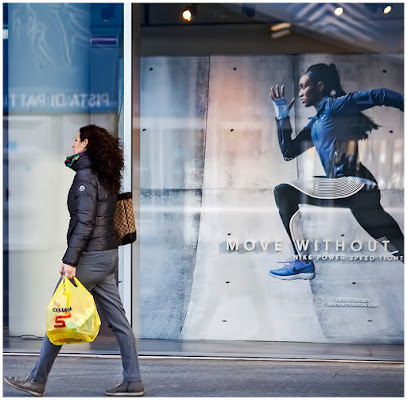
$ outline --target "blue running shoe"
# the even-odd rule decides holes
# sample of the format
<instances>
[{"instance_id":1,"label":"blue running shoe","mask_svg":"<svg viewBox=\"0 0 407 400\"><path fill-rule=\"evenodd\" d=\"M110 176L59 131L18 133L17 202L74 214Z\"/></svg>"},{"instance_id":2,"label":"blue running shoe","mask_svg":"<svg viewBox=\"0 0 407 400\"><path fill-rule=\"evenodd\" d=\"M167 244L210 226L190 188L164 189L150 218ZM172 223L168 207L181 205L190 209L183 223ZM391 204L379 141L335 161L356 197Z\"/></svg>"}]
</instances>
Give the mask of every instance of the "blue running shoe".
<instances>
[{"instance_id":1,"label":"blue running shoe","mask_svg":"<svg viewBox=\"0 0 407 400\"><path fill-rule=\"evenodd\" d=\"M284 262L284 266L282 268L274 270L270 270L269 274L277 279L288 280L302 279L307 280L313 279L315 276L315 267L313 261L311 260L307 262L299 260L290 261Z\"/></svg>"}]
</instances>

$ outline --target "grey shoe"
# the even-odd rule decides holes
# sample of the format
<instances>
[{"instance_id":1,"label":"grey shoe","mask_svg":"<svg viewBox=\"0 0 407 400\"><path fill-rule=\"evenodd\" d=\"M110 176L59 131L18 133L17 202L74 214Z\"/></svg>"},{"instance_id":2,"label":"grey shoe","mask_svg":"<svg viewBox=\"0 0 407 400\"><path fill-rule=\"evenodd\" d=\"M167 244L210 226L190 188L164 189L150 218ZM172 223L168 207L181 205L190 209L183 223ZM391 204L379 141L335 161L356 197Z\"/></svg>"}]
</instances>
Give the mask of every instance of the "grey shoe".
<instances>
[{"instance_id":1,"label":"grey shoe","mask_svg":"<svg viewBox=\"0 0 407 400\"><path fill-rule=\"evenodd\" d=\"M105 395L110 396L140 396L144 395L144 386L142 381L126 382L125 381L120 384L115 387L116 388L110 389L105 391Z\"/></svg>"},{"instance_id":2,"label":"grey shoe","mask_svg":"<svg viewBox=\"0 0 407 400\"><path fill-rule=\"evenodd\" d=\"M19 377L4 377L4 381L9 385L14 388L31 394L35 396L42 396L45 389L45 383L40 383L32 379L29 373L27 375Z\"/></svg>"}]
</instances>

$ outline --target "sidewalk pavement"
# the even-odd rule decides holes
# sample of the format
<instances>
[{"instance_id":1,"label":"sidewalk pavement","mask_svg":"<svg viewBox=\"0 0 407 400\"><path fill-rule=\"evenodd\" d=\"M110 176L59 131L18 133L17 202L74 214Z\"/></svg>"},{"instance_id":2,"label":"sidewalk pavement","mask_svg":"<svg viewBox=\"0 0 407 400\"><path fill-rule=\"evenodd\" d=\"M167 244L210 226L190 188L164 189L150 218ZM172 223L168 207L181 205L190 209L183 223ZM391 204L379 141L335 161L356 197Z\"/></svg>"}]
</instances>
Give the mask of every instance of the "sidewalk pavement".
<instances>
[{"instance_id":1,"label":"sidewalk pavement","mask_svg":"<svg viewBox=\"0 0 407 400\"><path fill-rule=\"evenodd\" d=\"M301 361L275 360L227 359L160 357L142 356L139 361L146 390L145 397L404 397L404 364L399 362ZM116 355L104 356L60 355L57 359L51 372L44 397L104 397L104 390L113 387L122 381L120 357ZM11 355L3 354L3 375L21 375L31 370L38 356L28 355ZM14 389L3 383L3 397L32 397Z\"/></svg>"}]
</instances>

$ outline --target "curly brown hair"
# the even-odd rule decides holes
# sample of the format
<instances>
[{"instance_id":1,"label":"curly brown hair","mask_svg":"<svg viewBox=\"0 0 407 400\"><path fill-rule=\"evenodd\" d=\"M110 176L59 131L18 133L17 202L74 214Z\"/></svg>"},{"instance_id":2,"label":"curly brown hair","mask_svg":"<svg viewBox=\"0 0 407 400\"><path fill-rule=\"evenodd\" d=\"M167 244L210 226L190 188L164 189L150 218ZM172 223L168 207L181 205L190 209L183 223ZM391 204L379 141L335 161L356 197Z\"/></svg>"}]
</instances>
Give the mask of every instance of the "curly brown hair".
<instances>
[{"instance_id":1,"label":"curly brown hair","mask_svg":"<svg viewBox=\"0 0 407 400\"><path fill-rule=\"evenodd\" d=\"M99 178L103 186L114 193L118 193L120 189L122 176L121 172L124 166L124 159L122 145L119 139L113 136L104 128L94 125L87 125L79 129L81 141L88 139L88 143L86 148L86 152L92 164L92 168Z\"/></svg>"}]
</instances>

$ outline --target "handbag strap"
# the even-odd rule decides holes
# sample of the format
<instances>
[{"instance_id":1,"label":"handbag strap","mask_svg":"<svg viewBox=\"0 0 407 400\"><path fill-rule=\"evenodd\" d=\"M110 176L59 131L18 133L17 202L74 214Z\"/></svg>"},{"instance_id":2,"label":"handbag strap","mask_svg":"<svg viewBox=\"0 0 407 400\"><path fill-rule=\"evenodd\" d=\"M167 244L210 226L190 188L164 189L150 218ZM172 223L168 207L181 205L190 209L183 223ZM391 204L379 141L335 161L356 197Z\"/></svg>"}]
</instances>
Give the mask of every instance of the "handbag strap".
<instances>
[{"instance_id":1,"label":"handbag strap","mask_svg":"<svg viewBox=\"0 0 407 400\"><path fill-rule=\"evenodd\" d=\"M130 192L124 192L126 193L121 193L117 195L117 199L118 201L122 200L131 199L132 197L132 193Z\"/></svg>"}]
</instances>

